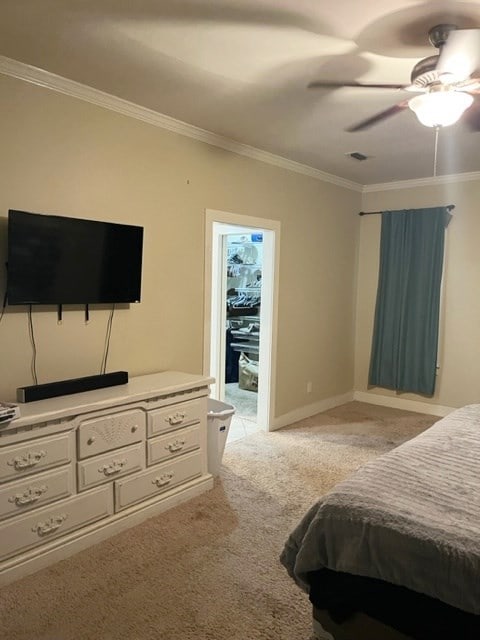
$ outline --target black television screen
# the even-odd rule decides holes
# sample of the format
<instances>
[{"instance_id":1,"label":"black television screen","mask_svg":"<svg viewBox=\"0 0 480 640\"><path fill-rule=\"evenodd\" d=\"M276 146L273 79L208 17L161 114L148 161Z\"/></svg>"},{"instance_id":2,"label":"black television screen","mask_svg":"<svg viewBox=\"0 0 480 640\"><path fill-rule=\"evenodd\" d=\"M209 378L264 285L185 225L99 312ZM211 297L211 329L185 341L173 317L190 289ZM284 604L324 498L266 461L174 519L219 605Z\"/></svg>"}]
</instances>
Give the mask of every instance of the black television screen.
<instances>
[{"instance_id":1,"label":"black television screen","mask_svg":"<svg viewBox=\"0 0 480 640\"><path fill-rule=\"evenodd\" d=\"M52 304L59 305L74 304L140 302L143 237L143 227L19 211L9 209L8 218L7 297L9 305L32 304Z\"/></svg>"}]
</instances>

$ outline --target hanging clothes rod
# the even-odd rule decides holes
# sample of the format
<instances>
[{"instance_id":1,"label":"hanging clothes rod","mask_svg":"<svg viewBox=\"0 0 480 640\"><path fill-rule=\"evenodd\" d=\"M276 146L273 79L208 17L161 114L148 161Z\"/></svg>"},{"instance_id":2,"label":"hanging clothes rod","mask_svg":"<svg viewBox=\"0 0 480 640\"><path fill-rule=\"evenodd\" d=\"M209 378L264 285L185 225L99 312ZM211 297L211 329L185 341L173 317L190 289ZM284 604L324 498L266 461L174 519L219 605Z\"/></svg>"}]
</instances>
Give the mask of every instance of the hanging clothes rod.
<instances>
[{"instance_id":1,"label":"hanging clothes rod","mask_svg":"<svg viewBox=\"0 0 480 640\"><path fill-rule=\"evenodd\" d=\"M369 215L377 215L383 213L382 211L378 211L366 212L361 211L358 215L362 216ZM449 212L455 208L455 205L451 204L446 206Z\"/></svg>"}]
</instances>

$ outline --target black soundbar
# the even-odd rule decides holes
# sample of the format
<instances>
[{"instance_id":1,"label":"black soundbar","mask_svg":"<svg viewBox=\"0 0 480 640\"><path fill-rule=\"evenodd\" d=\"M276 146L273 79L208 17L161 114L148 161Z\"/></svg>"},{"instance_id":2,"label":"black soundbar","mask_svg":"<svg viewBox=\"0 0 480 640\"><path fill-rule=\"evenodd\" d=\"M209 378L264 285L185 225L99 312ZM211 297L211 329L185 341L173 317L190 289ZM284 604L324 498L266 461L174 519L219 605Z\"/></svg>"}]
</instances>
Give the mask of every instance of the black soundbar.
<instances>
[{"instance_id":1,"label":"black soundbar","mask_svg":"<svg viewBox=\"0 0 480 640\"><path fill-rule=\"evenodd\" d=\"M112 386L126 384L128 381L128 372L122 371L108 373L42 384L17 388L17 401L24 403L65 395L78 393Z\"/></svg>"}]
</instances>

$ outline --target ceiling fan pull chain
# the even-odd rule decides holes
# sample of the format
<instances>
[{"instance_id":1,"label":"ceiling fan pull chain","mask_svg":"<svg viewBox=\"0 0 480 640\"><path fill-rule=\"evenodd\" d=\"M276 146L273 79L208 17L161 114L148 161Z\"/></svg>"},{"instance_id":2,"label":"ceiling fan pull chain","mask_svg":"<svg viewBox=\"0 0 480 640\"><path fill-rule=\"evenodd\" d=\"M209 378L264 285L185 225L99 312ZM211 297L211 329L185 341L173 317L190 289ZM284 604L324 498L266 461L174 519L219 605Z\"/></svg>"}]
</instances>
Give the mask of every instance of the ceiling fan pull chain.
<instances>
[{"instance_id":1,"label":"ceiling fan pull chain","mask_svg":"<svg viewBox=\"0 0 480 640\"><path fill-rule=\"evenodd\" d=\"M433 175L433 177L436 177L437 173L437 161L438 141L440 127L436 126L438 127L435 127L435 137L434 154Z\"/></svg>"}]
</instances>

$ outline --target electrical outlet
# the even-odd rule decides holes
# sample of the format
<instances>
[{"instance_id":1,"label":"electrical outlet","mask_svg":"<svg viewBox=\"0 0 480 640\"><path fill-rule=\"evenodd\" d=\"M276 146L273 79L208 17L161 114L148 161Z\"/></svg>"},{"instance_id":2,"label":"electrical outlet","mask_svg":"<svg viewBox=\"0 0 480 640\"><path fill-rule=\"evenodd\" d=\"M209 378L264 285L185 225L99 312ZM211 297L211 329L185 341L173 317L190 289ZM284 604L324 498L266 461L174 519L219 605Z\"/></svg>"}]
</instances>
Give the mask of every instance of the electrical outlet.
<instances>
[{"instance_id":1,"label":"electrical outlet","mask_svg":"<svg viewBox=\"0 0 480 640\"><path fill-rule=\"evenodd\" d=\"M312 391L312 382L310 381L308 381L306 387L306 389L307 393L311 393Z\"/></svg>"}]
</instances>

